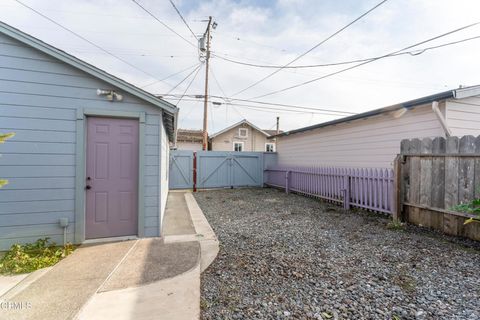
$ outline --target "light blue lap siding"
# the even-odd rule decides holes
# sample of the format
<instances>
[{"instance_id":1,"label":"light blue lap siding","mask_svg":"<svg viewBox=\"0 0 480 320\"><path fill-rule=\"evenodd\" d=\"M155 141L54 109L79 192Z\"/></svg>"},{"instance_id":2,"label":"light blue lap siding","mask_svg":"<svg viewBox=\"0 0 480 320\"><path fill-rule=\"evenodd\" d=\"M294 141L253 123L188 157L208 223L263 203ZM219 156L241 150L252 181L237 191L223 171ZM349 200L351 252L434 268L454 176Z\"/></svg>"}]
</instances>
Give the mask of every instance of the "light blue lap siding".
<instances>
[{"instance_id":1,"label":"light blue lap siding","mask_svg":"<svg viewBox=\"0 0 480 320\"><path fill-rule=\"evenodd\" d=\"M163 160L161 150L168 149L168 143L160 136L163 129L161 110L131 95L125 93L104 82L36 50L0 34L0 132L15 132L16 136L0 147L0 177L9 178L9 184L0 190L0 250L5 250L14 243L31 242L43 237L50 237L55 241L61 243L63 238L63 230L58 223L59 218L67 217L70 222L67 232L68 241L73 241L75 229L75 203L76 129L77 113L78 109L141 112L146 113L145 123L144 194L143 202L145 207L145 236L158 236L160 225L160 198L167 190L161 190L160 181L165 180L159 167ZM116 90L124 95L123 102L110 102L96 95L97 88Z\"/></svg>"}]
</instances>

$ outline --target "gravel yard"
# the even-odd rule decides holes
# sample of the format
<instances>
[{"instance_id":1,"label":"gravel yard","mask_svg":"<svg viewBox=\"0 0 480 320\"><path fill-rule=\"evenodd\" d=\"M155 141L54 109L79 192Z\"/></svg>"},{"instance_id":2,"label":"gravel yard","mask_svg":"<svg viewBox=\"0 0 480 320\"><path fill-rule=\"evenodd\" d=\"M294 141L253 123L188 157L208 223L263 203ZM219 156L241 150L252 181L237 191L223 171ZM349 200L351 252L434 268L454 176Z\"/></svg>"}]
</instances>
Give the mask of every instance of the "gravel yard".
<instances>
[{"instance_id":1,"label":"gravel yard","mask_svg":"<svg viewBox=\"0 0 480 320\"><path fill-rule=\"evenodd\" d=\"M443 236L411 226L398 230L387 229L388 217L360 211L344 213L339 207L313 199L291 194L287 195L275 189L237 189L194 193L195 197L220 240L220 252L216 260L202 275L202 319L454 319L480 319L480 244Z\"/></svg>"}]
</instances>

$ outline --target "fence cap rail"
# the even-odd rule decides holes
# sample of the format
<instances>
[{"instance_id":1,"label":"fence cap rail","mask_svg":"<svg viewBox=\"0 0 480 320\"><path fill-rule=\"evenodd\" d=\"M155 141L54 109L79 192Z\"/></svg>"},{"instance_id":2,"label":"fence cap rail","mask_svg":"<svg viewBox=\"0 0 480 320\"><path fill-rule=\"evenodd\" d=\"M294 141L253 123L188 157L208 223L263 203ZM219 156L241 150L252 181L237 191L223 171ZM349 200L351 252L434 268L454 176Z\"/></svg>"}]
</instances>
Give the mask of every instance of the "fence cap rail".
<instances>
[{"instance_id":1,"label":"fence cap rail","mask_svg":"<svg viewBox=\"0 0 480 320\"><path fill-rule=\"evenodd\" d=\"M457 153L444 153L440 154L430 153L425 154L417 153L403 153L399 155L410 157L480 157L480 153L467 153L463 154Z\"/></svg>"}]
</instances>

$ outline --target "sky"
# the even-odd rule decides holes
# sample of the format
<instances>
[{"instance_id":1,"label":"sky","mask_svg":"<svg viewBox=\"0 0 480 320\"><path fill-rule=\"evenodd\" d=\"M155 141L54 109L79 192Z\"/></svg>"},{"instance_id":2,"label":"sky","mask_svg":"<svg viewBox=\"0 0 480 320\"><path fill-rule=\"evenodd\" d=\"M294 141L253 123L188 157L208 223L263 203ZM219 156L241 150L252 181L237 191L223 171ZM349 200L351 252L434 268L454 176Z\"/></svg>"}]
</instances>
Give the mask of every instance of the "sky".
<instances>
[{"instance_id":1,"label":"sky","mask_svg":"<svg viewBox=\"0 0 480 320\"><path fill-rule=\"evenodd\" d=\"M459 87L480 84L480 66L477 56L480 51L480 38L414 55L409 54L381 59L347 71L292 89L262 97L261 96L329 74L353 65L292 69L283 69L264 81L243 92L238 93L276 70L235 64L221 58L262 65L285 65L334 33L376 5L381 0L173 0L194 34L190 32L168 0L135 0L159 20L156 20L131 0L19 0L25 4L94 43L97 47L76 36L13 0L0 0L0 20L11 25L154 94L191 95L180 100L171 96L166 100L179 106L179 128L202 129L203 100L191 96L204 94L205 74L205 63L200 61L196 38L204 33L209 15L218 25L212 32L209 83L209 94L227 98L211 98L208 115L208 130L211 134L245 118L264 130L275 128L276 117L280 116L280 130L290 130L342 117L338 112L359 113ZM480 21L480 0L389 0L372 12L296 61L292 65L325 64L381 56L472 23ZM416 49L438 45L480 35L480 24L414 48ZM242 99L306 107L296 109L231 100ZM327 113L316 109L333 110Z\"/></svg>"}]
</instances>

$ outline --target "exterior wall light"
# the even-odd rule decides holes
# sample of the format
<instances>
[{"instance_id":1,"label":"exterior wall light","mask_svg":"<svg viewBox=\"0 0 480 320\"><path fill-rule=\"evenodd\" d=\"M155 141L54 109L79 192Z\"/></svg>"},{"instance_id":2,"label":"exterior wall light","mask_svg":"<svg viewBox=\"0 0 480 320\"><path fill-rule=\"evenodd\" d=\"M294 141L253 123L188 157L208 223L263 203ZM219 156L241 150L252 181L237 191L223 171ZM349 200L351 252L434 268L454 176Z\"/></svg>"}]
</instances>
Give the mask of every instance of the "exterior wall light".
<instances>
[{"instance_id":1,"label":"exterior wall light","mask_svg":"<svg viewBox=\"0 0 480 320\"><path fill-rule=\"evenodd\" d=\"M123 95L120 94L115 92L114 90L99 89L98 88L96 92L98 96L104 96L106 97L108 101L114 101L114 100L118 101L122 101L123 99Z\"/></svg>"}]
</instances>

